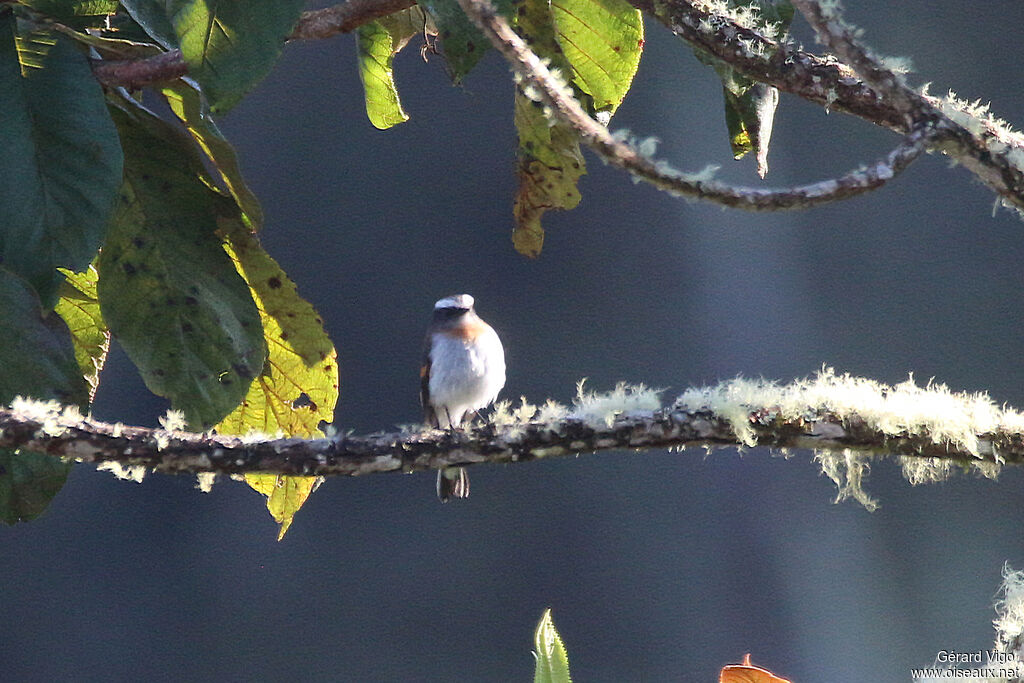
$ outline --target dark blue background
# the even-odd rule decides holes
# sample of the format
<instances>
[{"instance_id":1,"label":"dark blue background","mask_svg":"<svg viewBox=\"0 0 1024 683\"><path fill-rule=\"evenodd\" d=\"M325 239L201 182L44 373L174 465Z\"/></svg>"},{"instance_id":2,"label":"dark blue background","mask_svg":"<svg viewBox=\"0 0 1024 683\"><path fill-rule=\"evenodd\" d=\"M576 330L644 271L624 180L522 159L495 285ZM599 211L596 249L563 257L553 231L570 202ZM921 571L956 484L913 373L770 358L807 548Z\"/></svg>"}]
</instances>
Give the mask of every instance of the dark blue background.
<instances>
[{"instance_id":1,"label":"dark blue background","mask_svg":"<svg viewBox=\"0 0 1024 683\"><path fill-rule=\"evenodd\" d=\"M991 646L992 603L1004 561L1024 568L1022 473L1005 471L998 483L968 477L912 489L891 461L875 463L867 487L883 504L872 514L852 503L833 505L834 488L803 451L786 461L762 450L713 452L610 453L519 466L473 468L473 497L465 504L438 505L430 474L328 481L312 496L282 543L259 495L236 482L220 482L208 496L194 490L191 478L152 475L138 486L79 465L46 514L36 522L2 529L0 669L8 680L530 680L532 630L545 607L552 607L578 681L708 681L745 654L793 681L903 681L943 649L966 651ZM435 298L468 291L505 341L510 378L503 396L569 401L581 376L596 390L626 379L681 392L686 386L742 375L787 379L812 373L823 364L889 382L933 377L959 390L988 390L996 400L1024 407L1021 325L1024 225L1006 210L991 217L992 194L943 158L926 157L890 186L872 195L805 213L751 215L675 200L589 158L580 208L547 216L548 241L538 261L515 255L510 242L515 143L508 69L492 52L459 90L450 87L439 58L424 66L414 49L397 59L397 81L412 121L385 133L373 130L365 118L352 36L289 46L271 76L222 123L268 216L263 242L319 310L339 351L342 391L335 422L362 433L418 420L417 371L422 334ZM872 1L853 3L849 17L881 53L912 56L915 82L991 100L997 113L1020 122L1024 96L1019 61L1024 5L1014 2ZM687 170L720 162L724 179L757 186L753 160L730 161L718 82L683 43L649 20L646 51L635 86L612 125L663 139L658 155ZM770 159L772 186L835 176L881 156L898 140L891 133L782 95ZM114 348L94 410L99 418L153 426L165 403L147 394L125 357ZM812 35L798 16L796 36L813 48Z\"/></svg>"}]
</instances>

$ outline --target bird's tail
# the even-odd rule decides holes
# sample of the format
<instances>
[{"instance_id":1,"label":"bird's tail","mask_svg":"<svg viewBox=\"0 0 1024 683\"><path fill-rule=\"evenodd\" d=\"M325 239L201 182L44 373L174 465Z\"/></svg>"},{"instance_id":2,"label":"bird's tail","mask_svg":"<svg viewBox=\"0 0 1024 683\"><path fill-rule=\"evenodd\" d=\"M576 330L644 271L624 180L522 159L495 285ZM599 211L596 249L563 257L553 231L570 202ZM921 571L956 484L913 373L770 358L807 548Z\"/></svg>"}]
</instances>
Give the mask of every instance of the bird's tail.
<instances>
[{"instance_id":1,"label":"bird's tail","mask_svg":"<svg viewBox=\"0 0 1024 683\"><path fill-rule=\"evenodd\" d=\"M447 502L452 498L467 498L470 492L469 477L464 467L452 467L438 471L437 486L437 494L441 502Z\"/></svg>"}]
</instances>

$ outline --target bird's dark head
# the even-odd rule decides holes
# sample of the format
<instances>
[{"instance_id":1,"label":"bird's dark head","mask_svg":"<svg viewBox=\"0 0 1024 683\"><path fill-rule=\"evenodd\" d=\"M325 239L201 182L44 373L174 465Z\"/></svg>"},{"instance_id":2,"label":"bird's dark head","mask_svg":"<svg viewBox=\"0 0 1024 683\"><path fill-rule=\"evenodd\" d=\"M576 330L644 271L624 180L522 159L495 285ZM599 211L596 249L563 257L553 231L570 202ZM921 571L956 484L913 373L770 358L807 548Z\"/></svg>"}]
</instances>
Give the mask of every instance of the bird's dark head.
<instances>
[{"instance_id":1,"label":"bird's dark head","mask_svg":"<svg viewBox=\"0 0 1024 683\"><path fill-rule=\"evenodd\" d=\"M448 323L458 321L468 314L473 314L474 300L472 296L467 294L459 294L446 297L437 301L434 306L434 310L433 319L435 323Z\"/></svg>"}]
</instances>

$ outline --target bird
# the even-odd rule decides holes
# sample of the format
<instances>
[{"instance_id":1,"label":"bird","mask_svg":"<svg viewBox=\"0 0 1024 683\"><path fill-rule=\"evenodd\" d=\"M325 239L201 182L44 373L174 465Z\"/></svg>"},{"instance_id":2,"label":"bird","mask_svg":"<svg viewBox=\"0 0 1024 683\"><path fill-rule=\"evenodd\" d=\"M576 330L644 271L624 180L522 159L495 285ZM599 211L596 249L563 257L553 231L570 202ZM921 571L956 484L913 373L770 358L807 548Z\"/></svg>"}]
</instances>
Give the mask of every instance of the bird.
<instances>
[{"instance_id":1,"label":"bird","mask_svg":"<svg viewBox=\"0 0 1024 683\"><path fill-rule=\"evenodd\" d=\"M495 330L476 314L474 298L468 294L457 294L440 299L434 305L432 320L428 328L424 345L424 356L420 372L421 381L420 396L426 424L434 428L457 430L462 426L464 419L493 403L504 386L506 378L504 348ZM469 494L469 479L464 467L450 467L438 471L437 494L442 503L454 498L466 498Z\"/></svg>"}]
</instances>

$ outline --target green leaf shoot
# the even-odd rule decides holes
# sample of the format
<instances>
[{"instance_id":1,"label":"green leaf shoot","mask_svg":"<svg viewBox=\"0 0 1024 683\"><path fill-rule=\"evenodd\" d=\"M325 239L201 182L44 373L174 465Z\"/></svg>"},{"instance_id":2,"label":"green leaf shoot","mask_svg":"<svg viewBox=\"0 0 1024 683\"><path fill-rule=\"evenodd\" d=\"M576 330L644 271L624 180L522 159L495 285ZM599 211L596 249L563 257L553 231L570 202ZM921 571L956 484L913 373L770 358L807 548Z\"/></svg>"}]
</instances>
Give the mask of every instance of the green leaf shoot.
<instances>
[{"instance_id":1,"label":"green leaf shoot","mask_svg":"<svg viewBox=\"0 0 1024 683\"><path fill-rule=\"evenodd\" d=\"M247 284L238 274L216 235L218 217L238 212L234 202L210 189L200 179L202 166L190 140L138 105L126 100L112 109L126 153L125 180L100 259L98 293L104 319L152 392L170 398L173 408L183 411L193 431L209 429L239 405L254 379L263 369L267 351L259 314Z\"/></svg>"},{"instance_id":2,"label":"green leaf shoot","mask_svg":"<svg viewBox=\"0 0 1024 683\"><path fill-rule=\"evenodd\" d=\"M122 178L122 154L116 131L105 106L102 90L92 75L88 61L68 37L52 34L53 43L46 51L36 50L40 61L22 70L24 51L20 52L15 42L16 19L9 13L0 16L0 90L5 98L0 113L0 176L9 180L0 184L0 259L7 268L23 276L38 292L45 308L55 305L60 277L58 266L80 271L87 267L104 239L106 226Z\"/></svg>"},{"instance_id":3,"label":"green leaf shoot","mask_svg":"<svg viewBox=\"0 0 1024 683\"><path fill-rule=\"evenodd\" d=\"M571 683L567 651L563 642L554 625L551 615L551 609L546 609L535 631L534 642L536 661L534 683Z\"/></svg>"},{"instance_id":4,"label":"green leaf shoot","mask_svg":"<svg viewBox=\"0 0 1024 683\"><path fill-rule=\"evenodd\" d=\"M230 109L268 73L277 59L284 43L299 19L304 4L303 0L167 0L168 16L177 36L180 47L191 76L201 85L214 113L221 113Z\"/></svg>"},{"instance_id":5,"label":"green leaf shoot","mask_svg":"<svg viewBox=\"0 0 1024 683\"><path fill-rule=\"evenodd\" d=\"M765 177L768 171L767 157L775 113L779 100L778 90L774 87L758 83L753 83L739 94L727 87L723 87L726 122L730 138L730 143L734 159L740 159L751 151L755 151L758 173L761 178Z\"/></svg>"}]
</instances>

